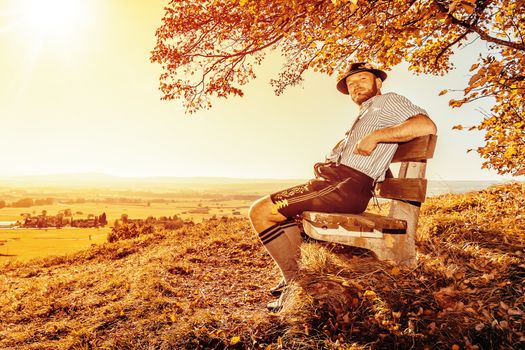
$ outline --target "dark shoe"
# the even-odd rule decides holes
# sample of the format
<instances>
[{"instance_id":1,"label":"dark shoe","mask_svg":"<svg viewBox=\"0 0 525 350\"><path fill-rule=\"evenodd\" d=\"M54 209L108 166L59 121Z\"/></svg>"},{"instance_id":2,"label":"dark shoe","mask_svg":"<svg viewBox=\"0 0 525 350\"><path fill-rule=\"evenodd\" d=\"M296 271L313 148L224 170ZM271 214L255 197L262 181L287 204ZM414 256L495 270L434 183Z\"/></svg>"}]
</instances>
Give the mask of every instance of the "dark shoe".
<instances>
[{"instance_id":1,"label":"dark shoe","mask_svg":"<svg viewBox=\"0 0 525 350\"><path fill-rule=\"evenodd\" d=\"M270 294L275 297L280 297L283 291L283 290L287 285L284 279L281 279L279 283L274 287L270 289Z\"/></svg>"}]
</instances>

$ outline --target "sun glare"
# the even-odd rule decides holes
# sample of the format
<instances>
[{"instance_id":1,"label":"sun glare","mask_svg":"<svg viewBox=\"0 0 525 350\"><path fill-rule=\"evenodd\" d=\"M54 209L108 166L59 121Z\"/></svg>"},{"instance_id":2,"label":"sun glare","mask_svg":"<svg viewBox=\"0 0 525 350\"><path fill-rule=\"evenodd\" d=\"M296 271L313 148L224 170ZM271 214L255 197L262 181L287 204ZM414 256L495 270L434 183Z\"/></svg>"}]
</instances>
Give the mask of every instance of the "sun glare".
<instances>
[{"instance_id":1,"label":"sun glare","mask_svg":"<svg viewBox=\"0 0 525 350\"><path fill-rule=\"evenodd\" d=\"M31 34L41 36L47 39L65 39L69 38L75 34L86 17L85 0L18 0L17 4L19 16L19 21L23 28Z\"/></svg>"}]
</instances>

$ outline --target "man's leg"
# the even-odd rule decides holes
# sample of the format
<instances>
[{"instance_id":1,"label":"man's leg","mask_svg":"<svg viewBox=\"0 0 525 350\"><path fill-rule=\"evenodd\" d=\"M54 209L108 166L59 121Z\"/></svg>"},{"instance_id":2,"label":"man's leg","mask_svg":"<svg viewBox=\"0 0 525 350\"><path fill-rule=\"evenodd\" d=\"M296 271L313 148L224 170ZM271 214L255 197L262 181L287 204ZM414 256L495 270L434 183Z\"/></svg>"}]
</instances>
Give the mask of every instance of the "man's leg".
<instances>
[{"instance_id":1,"label":"man's leg","mask_svg":"<svg viewBox=\"0 0 525 350\"><path fill-rule=\"evenodd\" d=\"M298 266L297 261L300 254L300 230L294 220L288 218L277 211L273 210L274 204L271 200L269 194L253 203L249 212L249 216L253 227L259 238L280 269L285 282L287 283L294 278L298 270Z\"/></svg>"},{"instance_id":2,"label":"man's leg","mask_svg":"<svg viewBox=\"0 0 525 350\"><path fill-rule=\"evenodd\" d=\"M317 176L306 183L282 190L262 198L254 203L250 209L249 215L254 229L263 243L282 271L286 283L295 277L298 270L297 262L300 254L301 234L298 224L292 223L291 219L306 211L359 213L364 210L370 199L373 179L348 167L349 176L336 180L326 180L327 178ZM282 304L282 294L279 300L268 305L269 309L278 310Z\"/></svg>"},{"instance_id":3,"label":"man's leg","mask_svg":"<svg viewBox=\"0 0 525 350\"><path fill-rule=\"evenodd\" d=\"M332 191L333 187L327 181L314 179L302 184L266 196L255 202L250 209L250 218L254 228L262 242L281 270L283 278L277 286L271 289L271 294L280 298L266 305L270 311L279 311L283 306L285 294L282 288L297 276L298 268L298 261L300 257L300 246L302 242L301 229L293 218L306 210L327 209L323 202L315 199L323 194Z\"/></svg>"},{"instance_id":4,"label":"man's leg","mask_svg":"<svg viewBox=\"0 0 525 350\"><path fill-rule=\"evenodd\" d=\"M285 283L294 278L298 269L297 261L300 255L301 235L299 226L291 219L306 210L321 211L329 211L333 208L329 207L330 200L323 200L323 196L337 189L331 183L322 179L311 179L306 183L291 187L266 196L254 202L249 211L249 215L252 225L262 242L281 270Z\"/></svg>"}]
</instances>

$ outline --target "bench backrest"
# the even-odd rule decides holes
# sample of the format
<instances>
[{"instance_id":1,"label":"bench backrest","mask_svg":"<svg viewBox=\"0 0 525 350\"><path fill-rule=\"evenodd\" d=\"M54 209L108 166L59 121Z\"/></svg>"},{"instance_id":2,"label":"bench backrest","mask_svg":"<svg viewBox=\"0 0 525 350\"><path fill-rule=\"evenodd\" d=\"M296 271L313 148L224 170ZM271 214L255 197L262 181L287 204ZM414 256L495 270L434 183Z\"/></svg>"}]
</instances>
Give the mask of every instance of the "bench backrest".
<instances>
[{"instance_id":1,"label":"bench backrest","mask_svg":"<svg viewBox=\"0 0 525 350\"><path fill-rule=\"evenodd\" d=\"M378 197L403 201L418 205L424 201L426 196L427 182L425 178L426 162L433 156L437 140L437 135L426 135L412 140L408 142L400 143L394 156L392 162L401 162L400 170L397 178L387 178L382 182L377 184L375 190Z\"/></svg>"},{"instance_id":2,"label":"bench backrest","mask_svg":"<svg viewBox=\"0 0 525 350\"><path fill-rule=\"evenodd\" d=\"M392 199L390 205L388 217L392 219L400 220L406 222L406 234L400 235L386 235L388 249L382 251L383 255L396 261L408 264L412 266L416 264L415 248L416 234L418 223L421 203L425 200L426 195L427 181L425 178L427 160L433 157L437 139L437 135L428 135L400 144L394 157L392 162L401 162L398 177L386 179L383 183L377 185L376 189L380 197Z\"/></svg>"}]
</instances>

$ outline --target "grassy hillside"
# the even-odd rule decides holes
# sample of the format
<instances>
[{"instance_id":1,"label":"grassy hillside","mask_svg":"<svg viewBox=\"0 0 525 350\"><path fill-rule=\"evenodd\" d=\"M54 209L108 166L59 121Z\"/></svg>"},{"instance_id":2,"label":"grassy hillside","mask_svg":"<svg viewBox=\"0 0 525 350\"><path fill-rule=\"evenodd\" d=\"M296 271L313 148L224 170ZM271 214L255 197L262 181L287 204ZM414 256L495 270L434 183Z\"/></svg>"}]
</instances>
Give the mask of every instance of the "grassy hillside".
<instances>
[{"instance_id":1,"label":"grassy hillside","mask_svg":"<svg viewBox=\"0 0 525 350\"><path fill-rule=\"evenodd\" d=\"M355 249L311 241L303 244L300 279L292 287L284 310L277 314L268 313L264 307L271 298L267 291L279 278L273 263L255 237L247 220L207 221L170 232L158 232L130 240L96 246L75 254L23 263L13 263L0 267L0 348L25 349L241 349L250 348L273 349L390 349L394 348L467 349L516 348L525 345L523 330L524 306L525 192L522 184L510 184L464 195L445 195L429 199L423 206L418 233L419 265L410 271L377 260Z\"/></svg>"}]
</instances>

